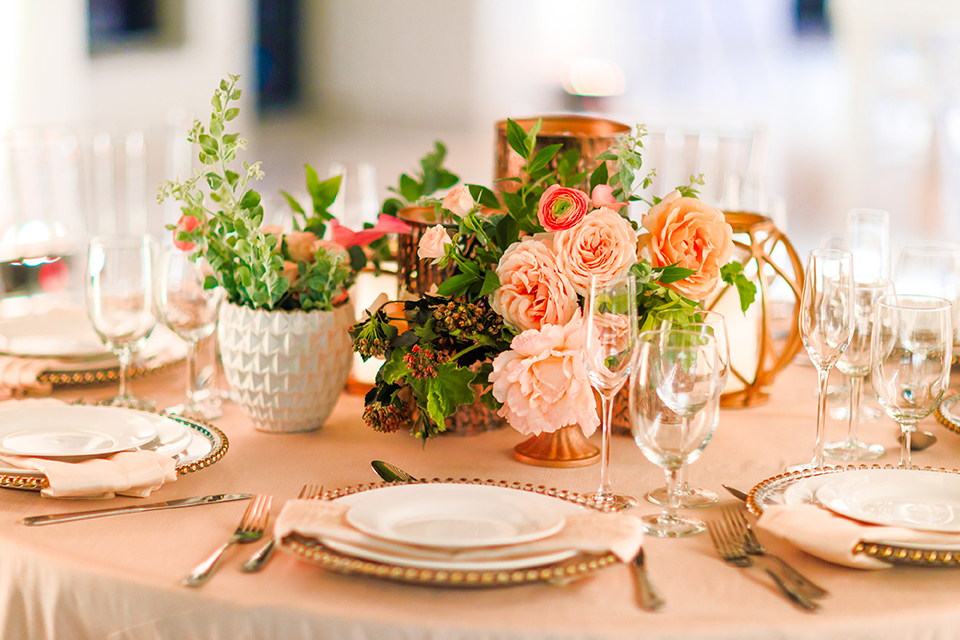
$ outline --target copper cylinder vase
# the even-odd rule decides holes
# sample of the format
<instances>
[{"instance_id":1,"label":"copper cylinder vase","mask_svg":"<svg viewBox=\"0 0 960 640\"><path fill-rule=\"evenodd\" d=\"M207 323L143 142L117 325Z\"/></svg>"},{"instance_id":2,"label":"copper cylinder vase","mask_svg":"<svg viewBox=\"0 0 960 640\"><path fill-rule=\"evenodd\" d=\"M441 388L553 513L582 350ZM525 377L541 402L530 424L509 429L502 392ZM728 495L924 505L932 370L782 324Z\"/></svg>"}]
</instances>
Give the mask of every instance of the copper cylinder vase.
<instances>
[{"instance_id":1,"label":"copper cylinder vase","mask_svg":"<svg viewBox=\"0 0 960 640\"><path fill-rule=\"evenodd\" d=\"M593 465L600 460L600 449L589 442L578 425L571 425L549 433L544 432L520 443L514 447L513 454L516 459L526 464L552 468L575 468Z\"/></svg>"}]
</instances>

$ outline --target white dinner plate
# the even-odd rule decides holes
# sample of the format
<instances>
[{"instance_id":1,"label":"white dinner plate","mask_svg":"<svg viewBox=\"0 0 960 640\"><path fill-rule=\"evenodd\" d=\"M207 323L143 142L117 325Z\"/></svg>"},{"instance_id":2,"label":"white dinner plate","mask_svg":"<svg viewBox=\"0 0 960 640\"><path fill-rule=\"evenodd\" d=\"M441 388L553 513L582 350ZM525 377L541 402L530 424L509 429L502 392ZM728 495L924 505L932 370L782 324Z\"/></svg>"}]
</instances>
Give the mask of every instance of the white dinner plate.
<instances>
[{"instance_id":1,"label":"white dinner plate","mask_svg":"<svg viewBox=\"0 0 960 640\"><path fill-rule=\"evenodd\" d=\"M822 506L842 515L867 523L908 528L918 530L953 533L960 532L960 475L920 470L892 469L852 471L826 476L827 480L815 492L816 501Z\"/></svg>"},{"instance_id":2,"label":"white dinner plate","mask_svg":"<svg viewBox=\"0 0 960 640\"><path fill-rule=\"evenodd\" d=\"M836 479L833 475L844 475L841 473L839 474L819 475L806 478L799 481L787 487L783 494L783 504L790 505L795 505L816 503L815 493L825 483Z\"/></svg>"},{"instance_id":3,"label":"white dinner plate","mask_svg":"<svg viewBox=\"0 0 960 640\"><path fill-rule=\"evenodd\" d=\"M517 544L549 536L563 528L565 516L556 499L540 494L494 486L449 484L412 484L386 487L349 496L341 500L352 506L345 515L348 523L368 535L405 544L451 548L460 548Z\"/></svg>"},{"instance_id":4,"label":"white dinner plate","mask_svg":"<svg viewBox=\"0 0 960 640\"><path fill-rule=\"evenodd\" d=\"M138 448L152 450L163 455L174 457L181 453L190 445L193 435L193 430L183 423L163 415L126 409L117 409L119 410L130 411L149 420L155 427L157 435L151 440Z\"/></svg>"},{"instance_id":5,"label":"white dinner plate","mask_svg":"<svg viewBox=\"0 0 960 640\"><path fill-rule=\"evenodd\" d=\"M0 453L23 456L51 458L74 458L84 456L97 456L136 448L149 442L157 437L157 429L154 423L138 412L105 407L69 405L65 406L38 406L13 408L0 411Z\"/></svg>"},{"instance_id":6,"label":"white dinner plate","mask_svg":"<svg viewBox=\"0 0 960 640\"><path fill-rule=\"evenodd\" d=\"M21 357L40 358L78 358L86 360L97 360L115 358L114 354L106 348L93 329L84 310L76 308L69 308L36 315L10 318L0 320L0 353Z\"/></svg>"}]
</instances>

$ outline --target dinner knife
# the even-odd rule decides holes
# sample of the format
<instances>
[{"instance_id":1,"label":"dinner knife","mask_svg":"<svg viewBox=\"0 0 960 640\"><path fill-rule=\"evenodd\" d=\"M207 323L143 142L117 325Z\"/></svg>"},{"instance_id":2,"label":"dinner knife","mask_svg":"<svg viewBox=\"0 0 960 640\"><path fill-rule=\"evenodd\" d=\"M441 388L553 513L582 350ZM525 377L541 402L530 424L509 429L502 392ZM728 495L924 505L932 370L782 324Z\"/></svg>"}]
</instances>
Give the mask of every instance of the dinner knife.
<instances>
[{"instance_id":1,"label":"dinner knife","mask_svg":"<svg viewBox=\"0 0 960 640\"><path fill-rule=\"evenodd\" d=\"M635 594L637 603L643 610L653 612L657 611L663 607L665 603L656 592L647 572L645 566L644 549L641 547L632 561L630 565L633 575L635 586Z\"/></svg>"},{"instance_id":2,"label":"dinner knife","mask_svg":"<svg viewBox=\"0 0 960 640\"><path fill-rule=\"evenodd\" d=\"M35 526L103 517L127 513L132 513L194 506L250 499L253 494L216 494L205 496L173 500L147 504L85 511L62 514L46 515L23 518L23 524L30 526Z\"/></svg>"}]
</instances>

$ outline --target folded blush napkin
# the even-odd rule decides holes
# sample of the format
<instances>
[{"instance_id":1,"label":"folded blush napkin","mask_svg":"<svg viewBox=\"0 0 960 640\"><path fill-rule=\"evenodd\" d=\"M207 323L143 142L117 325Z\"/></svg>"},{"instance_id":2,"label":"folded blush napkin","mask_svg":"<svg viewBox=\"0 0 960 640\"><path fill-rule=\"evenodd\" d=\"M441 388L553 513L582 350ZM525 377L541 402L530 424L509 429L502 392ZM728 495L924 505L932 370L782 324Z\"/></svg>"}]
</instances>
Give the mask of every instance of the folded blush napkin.
<instances>
[{"instance_id":1,"label":"folded blush napkin","mask_svg":"<svg viewBox=\"0 0 960 640\"><path fill-rule=\"evenodd\" d=\"M292 532L322 540L327 539L386 550L396 554L407 554L415 557L469 561L515 557L573 549L584 552L601 554L611 552L624 562L630 561L641 547L643 535L641 522L636 518L622 514L585 511L581 514L567 516L563 527L558 533L542 539L520 544L501 547L454 549L418 547L377 539L363 533L348 524L344 516L351 506L334 501L316 500L289 500L275 522L274 535L278 540Z\"/></svg>"},{"instance_id":2,"label":"folded blush napkin","mask_svg":"<svg viewBox=\"0 0 960 640\"><path fill-rule=\"evenodd\" d=\"M859 542L884 542L909 546L918 544L941 545L955 545L960 552L960 534L935 533L895 527L873 525L859 522L836 514L812 504L767 507L756 526L787 540L805 552L834 563L861 569L881 569L893 566L864 554L854 554L853 550Z\"/></svg>"},{"instance_id":3,"label":"folded blush napkin","mask_svg":"<svg viewBox=\"0 0 960 640\"><path fill-rule=\"evenodd\" d=\"M5 356L0 356L0 394L12 397L17 397L27 395L48 395L52 389L52 385L48 382L40 382L38 379L43 372L59 361L48 359L39 359Z\"/></svg>"}]
</instances>

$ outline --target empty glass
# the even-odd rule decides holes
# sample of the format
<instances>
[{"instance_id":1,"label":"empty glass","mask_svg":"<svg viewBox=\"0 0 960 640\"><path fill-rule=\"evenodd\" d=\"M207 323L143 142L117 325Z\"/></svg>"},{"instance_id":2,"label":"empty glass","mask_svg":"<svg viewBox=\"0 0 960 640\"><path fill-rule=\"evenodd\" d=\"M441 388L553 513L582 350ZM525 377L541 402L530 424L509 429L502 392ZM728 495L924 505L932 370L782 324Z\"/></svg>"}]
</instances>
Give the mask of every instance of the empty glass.
<instances>
[{"instance_id":1,"label":"empty glass","mask_svg":"<svg viewBox=\"0 0 960 640\"><path fill-rule=\"evenodd\" d=\"M188 343L187 363L186 398L184 403L165 409L170 413L190 418L211 420L223 414L215 404L203 402L197 397L197 383L196 366L198 341L210 336L216 328L220 304L225 294L221 287L204 288L206 275L201 266L182 251L172 247L164 250L161 259L157 290L157 309L163 323Z\"/></svg>"},{"instance_id":2,"label":"empty glass","mask_svg":"<svg viewBox=\"0 0 960 640\"><path fill-rule=\"evenodd\" d=\"M849 211L847 217L846 232L847 248L853 256L854 274L856 278L864 280L877 280L890 278L889 254L890 250L889 213L883 210L856 208Z\"/></svg>"},{"instance_id":3,"label":"empty glass","mask_svg":"<svg viewBox=\"0 0 960 640\"><path fill-rule=\"evenodd\" d=\"M602 435L601 458L601 480L599 490L591 497L619 509L636 506L636 498L616 494L612 491L609 476L609 457L613 404L614 398L630 376L634 360L637 332L637 302L634 276L630 275L611 283L605 283L591 277L584 308L582 356L591 384L601 397L601 421Z\"/></svg>"},{"instance_id":4,"label":"empty glass","mask_svg":"<svg viewBox=\"0 0 960 640\"><path fill-rule=\"evenodd\" d=\"M889 416L899 423L902 431L901 466L909 468L911 464L910 442L912 430L917 423L931 413L940 401L948 385L952 354L952 323L950 302L941 298L895 294L881 297L877 305L874 332L872 340L872 383L881 404Z\"/></svg>"},{"instance_id":5,"label":"empty glass","mask_svg":"<svg viewBox=\"0 0 960 640\"><path fill-rule=\"evenodd\" d=\"M645 457L665 471L667 482L667 501L662 513L641 518L646 532L659 537L679 537L701 532L706 527L701 520L678 514L677 489L680 469L698 458L713 435L718 420L721 389L721 367L716 338L701 332L662 330L642 333L638 341L637 368L631 379L629 396L631 428L635 440Z\"/></svg>"},{"instance_id":6,"label":"empty glass","mask_svg":"<svg viewBox=\"0 0 960 640\"><path fill-rule=\"evenodd\" d=\"M95 331L106 346L117 354L119 361L119 391L116 397L108 401L110 405L141 409L154 407L153 401L136 398L128 391L128 377L132 358L143 346L155 326L152 301L152 244L147 236L136 235L97 236L89 242L86 269L85 297L88 316Z\"/></svg>"}]
</instances>

